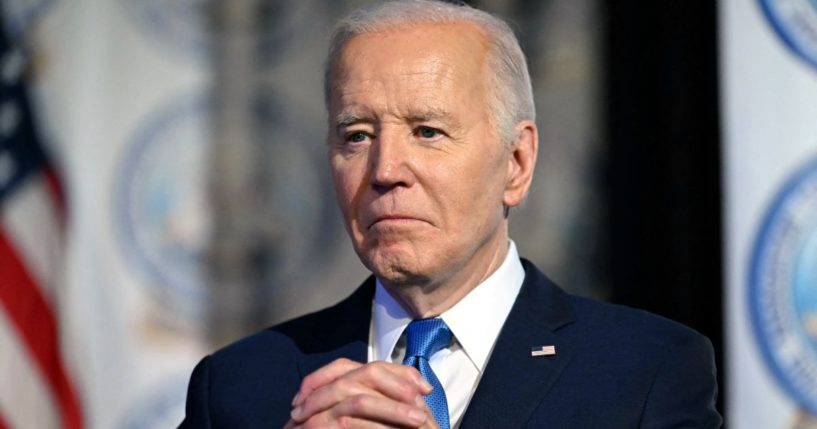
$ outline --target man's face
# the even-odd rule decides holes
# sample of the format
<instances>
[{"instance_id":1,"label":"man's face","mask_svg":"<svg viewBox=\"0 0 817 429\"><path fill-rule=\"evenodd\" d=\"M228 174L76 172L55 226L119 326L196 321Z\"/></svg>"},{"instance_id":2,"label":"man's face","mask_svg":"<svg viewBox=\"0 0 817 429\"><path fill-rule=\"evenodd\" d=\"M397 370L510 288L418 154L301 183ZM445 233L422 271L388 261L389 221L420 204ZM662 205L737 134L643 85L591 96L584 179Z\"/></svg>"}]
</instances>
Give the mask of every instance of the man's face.
<instances>
[{"instance_id":1,"label":"man's face","mask_svg":"<svg viewBox=\"0 0 817 429\"><path fill-rule=\"evenodd\" d=\"M513 168L509 149L501 142L489 119L485 39L475 28L468 24L428 24L356 36L347 43L335 70L329 109L329 155L336 195L355 249L364 264L384 282L394 285L432 285L467 277L463 272L484 270L502 246L507 247L503 205L508 177Z\"/></svg>"}]
</instances>

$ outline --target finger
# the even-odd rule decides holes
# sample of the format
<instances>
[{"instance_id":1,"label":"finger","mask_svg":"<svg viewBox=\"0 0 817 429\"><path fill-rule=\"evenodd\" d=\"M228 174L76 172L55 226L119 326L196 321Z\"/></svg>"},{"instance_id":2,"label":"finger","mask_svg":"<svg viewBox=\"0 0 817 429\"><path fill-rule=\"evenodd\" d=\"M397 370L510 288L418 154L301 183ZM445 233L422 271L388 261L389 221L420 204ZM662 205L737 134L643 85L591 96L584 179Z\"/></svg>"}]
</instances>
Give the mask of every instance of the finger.
<instances>
[{"instance_id":1,"label":"finger","mask_svg":"<svg viewBox=\"0 0 817 429\"><path fill-rule=\"evenodd\" d=\"M430 394L433 388L414 367L384 362L373 362L348 373L343 377L359 381L389 397L399 401L410 402L415 401L415 397Z\"/></svg>"},{"instance_id":2,"label":"finger","mask_svg":"<svg viewBox=\"0 0 817 429\"><path fill-rule=\"evenodd\" d=\"M363 394L347 397L330 409L313 416L302 424L303 428L314 427L328 428L335 427L379 427L421 428L430 416L417 404L406 404L381 396L367 395Z\"/></svg>"},{"instance_id":3,"label":"finger","mask_svg":"<svg viewBox=\"0 0 817 429\"><path fill-rule=\"evenodd\" d=\"M365 366L358 362L343 358L336 360L314 372L308 376L302 381L301 386L292 401L292 405L296 406L302 403L306 396L315 390L330 383L340 377L351 371ZM398 364L383 362L373 362L365 365L384 366L399 376L411 379L420 387L421 394L426 395L432 391L432 387L420 374L415 368Z\"/></svg>"},{"instance_id":4,"label":"finger","mask_svg":"<svg viewBox=\"0 0 817 429\"><path fill-rule=\"evenodd\" d=\"M421 394L425 396L431 393L433 389L433 387L420 373L415 367L405 365L391 364L393 366L389 368L394 371L408 373L406 376L414 380L415 384L419 387Z\"/></svg>"},{"instance_id":5,"label":"finger","mask_svg":"<svg viewBox=\"0 0 817 429\"><path fill-rule=\"evenodd\" d=\"M441 429L437 423L433 414L427 404L423 400L423 410L427 417L425 423L422 427L422 429Z\"/></svg>"},{"instance_id":6,"label":"finger","mask_svg":"<svg viewBox=\"0 0 817 429\"><path fill-rule=\"evenodd\" d=\"M293 399L292 406L299 406L309 394L310 395L313 391L334 381L348 372L363 366L363 364L344 358L340 358L321 368L310 374L304 378L298 391Z\"/></svg>"},{"instance_id":7,"label":"finger","mask_svg":"<svg viewBox=\"0 0 817 429\"><path fill-rule=\"evenodd\" d=\"M366 395L349 396L332 409L330 413L334 418L352 417L394 426L401 426L419 428L425 423L428 417L420 403L425 404L420 397L419 402L409 404L397 401L387 397Z\"/></svg>"},{"instance_id":8,"label":"finger","mask_svg":"<svg viewBox=\"0 0 817 429\"><path fill-rule=\"evenodd\" d=\"M290 415L291 419L297 423L303 423L318 414L328 411L349 396L362 395L366 394L376 396L382 396L382 395L364 385L341 378L325 386L319 388L311 393L298 405L292 409Z\"/></svg>"},{"instance_id":9,"label":"finger","mask_svg":"<svg viewBox=\"0 0 817 429\"><path fill-rule=\"evenodd\" d=\"M409 404L423 404L422 395L427 394L426 389L421 388L422 384L418 386L416 378L422 379L416 371L405 366L379 362L365 365L347 373L328 384L315 390L306 397L292 410L291 417L297 422L304 422L312 416L331 408L348 397L359 395L384 396L393 400Z\"/></svg>"},{"instance_id":10,"label":"finger","mask_svg":"<svg viewBox=\"0 0 817 429\"><path fill-rule=\"evenodd\" d=\"M338 420L331 421L323 415L319 415L300 426L295 426L291 429L332 429L336 428L353 429L395 429L395 426L383 424L378 422L364 420L350 417L346 417Z\"/></svg>"}]
</instances>

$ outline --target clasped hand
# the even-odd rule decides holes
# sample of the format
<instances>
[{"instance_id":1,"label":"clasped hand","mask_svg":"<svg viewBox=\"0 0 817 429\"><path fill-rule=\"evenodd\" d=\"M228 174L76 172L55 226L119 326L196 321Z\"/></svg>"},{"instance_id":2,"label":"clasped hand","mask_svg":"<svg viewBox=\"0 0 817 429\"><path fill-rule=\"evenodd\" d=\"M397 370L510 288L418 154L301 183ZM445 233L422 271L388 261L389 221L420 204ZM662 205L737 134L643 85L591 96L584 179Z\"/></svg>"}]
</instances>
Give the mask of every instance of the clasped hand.
<instances>
[{"instance_id":1,"label":"clasped hand","mask_svg":"<svg viewBox=\"0 0 817 429\"><path fill-rule=\"evenodd\" d=\"M432 386L426 382L414 367L384 362L375 362L364 364L346 359L338 359L307 376L303 381L292 403L291 419L285 424L285 429L307 428L408 428L439 429L423 398L432 391Z\"/></svg>"}]
</instances>

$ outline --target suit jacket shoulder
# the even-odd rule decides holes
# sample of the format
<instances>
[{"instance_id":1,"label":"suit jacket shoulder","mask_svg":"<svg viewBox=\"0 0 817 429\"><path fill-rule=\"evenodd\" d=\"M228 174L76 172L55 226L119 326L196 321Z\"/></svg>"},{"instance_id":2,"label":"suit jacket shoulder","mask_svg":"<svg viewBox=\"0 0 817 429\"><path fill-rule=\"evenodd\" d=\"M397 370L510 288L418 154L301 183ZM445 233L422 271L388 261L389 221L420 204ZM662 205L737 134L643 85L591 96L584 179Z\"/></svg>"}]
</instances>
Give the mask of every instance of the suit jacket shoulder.
<instances>
[{"instance_id":1,"label":"suit jacket shoulder","mask_svg":"<svg viewBox=\"0 0 817 429\"><path fill-rule=\"evenodd\" d=\"M715 408L717 389L712 347L705 337L682 325L644 311L590 300L570 295L560 289L528 261L522 260L526 273L525 282L500 334L481 380L465 414L461 427L494 427L517 428L558 427L562 428L689 427L702 428L719 427L721 419ZM547 356L534 355L531 350L553 345L555 353Z\"/></svg>"},{"instance_id":2,"label":"suit jacket shoulder","mask_svg":"<svg viewBox=\"0 0 817 429\"><path fill-rule=\"evenodd\" d=\"M588 319L588 326L578 327L576 334L589 339L583 346L586 353L595 353L601 356L617 357L620 363L607 367L618 372L622 380L634 380L638 374L643 376L643 382L638 383L645 393L638 418L640 427L665 427L716 428L721 426L722 419L716 408L718 390L713 348L709 340L699 333L681 324L645 311L611 304L602 304L574 297L574 306L580 316ZM597 331L595 335L590 335L589 330Z\"/></svg>"},{"instance_id":3,"label":"suit jacket shoulder","mask_svg":"<svg viewBox=\"0 0 817 429\"><path fill-rule=\"evenodd\" d=\"M571 303L576 313L576 319L584 321L575 327L577 335L582 335L587 341L584 347L606 347L647 349L660 353L665 353L667 349L671 349L677 346L697 343L709 345L708 339L699 333L686 326L674 321L646 311L620 305L599 302L581 297L570 296Z\"/></svg>"}]
</instances>

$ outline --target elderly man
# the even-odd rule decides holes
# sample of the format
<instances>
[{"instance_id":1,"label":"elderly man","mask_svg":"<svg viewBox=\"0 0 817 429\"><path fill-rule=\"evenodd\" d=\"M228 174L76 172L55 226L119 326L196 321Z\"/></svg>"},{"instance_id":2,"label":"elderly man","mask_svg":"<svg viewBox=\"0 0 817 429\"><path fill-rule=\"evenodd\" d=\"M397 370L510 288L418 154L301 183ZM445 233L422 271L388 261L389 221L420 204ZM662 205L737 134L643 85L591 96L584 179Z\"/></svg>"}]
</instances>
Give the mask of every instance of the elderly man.
<instances>
[{"instance_id":1,"label":"elderly man","mask_svg":"<svg viewBox=\"0 0 817 429\"><path fill-rule=\"evenodd\" d=\"M565 294L519 254L508 236L508 211L523 201L530 186L537 153L537 137L531 88L524 56L511 30L499 19L470 7L420 0L387 3L357 13L342 21L335 34L327 65L325 88L329 117L328 151L335 191L352 244L364 265L374 274L354 294L334 307L276 326L214 353L196 366L190 383L184 427L241 428L255 427L322 428L345 427L480 428L718 427L722 421L715 408L716 384L711 346L706 339L685 327L645 312L594 302Z\"/></svg>"}]
</instances>

